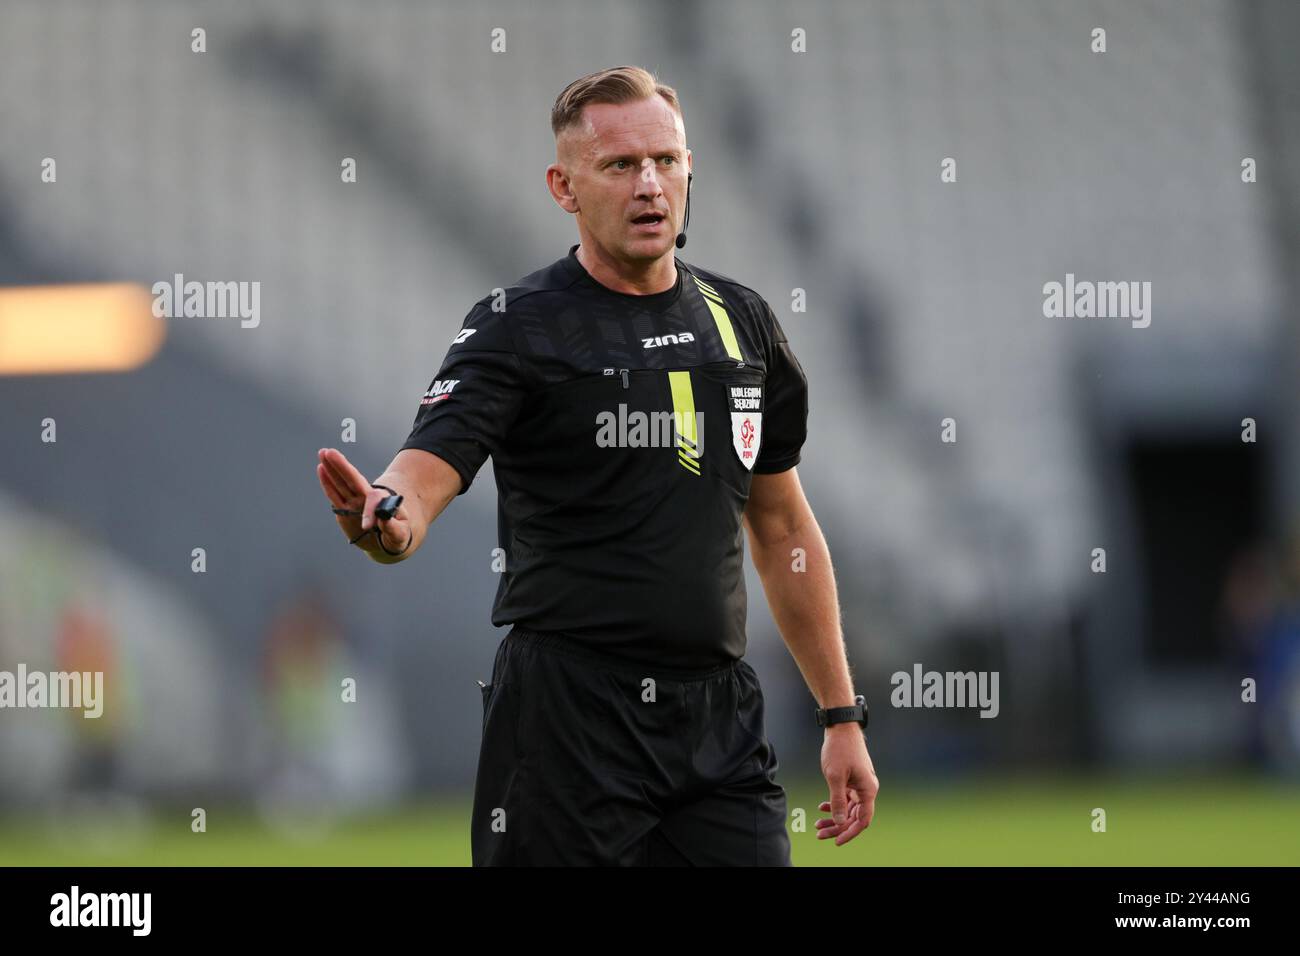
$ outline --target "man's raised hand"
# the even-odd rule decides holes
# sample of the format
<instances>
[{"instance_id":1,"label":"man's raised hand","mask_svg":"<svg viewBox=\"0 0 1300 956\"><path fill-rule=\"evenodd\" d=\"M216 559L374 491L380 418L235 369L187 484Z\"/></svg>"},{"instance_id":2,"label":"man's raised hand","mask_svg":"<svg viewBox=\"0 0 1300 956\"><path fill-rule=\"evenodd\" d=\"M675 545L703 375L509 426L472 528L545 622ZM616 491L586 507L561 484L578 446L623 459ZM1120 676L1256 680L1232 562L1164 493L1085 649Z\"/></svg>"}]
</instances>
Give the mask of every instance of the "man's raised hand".
<instances>
[{"instance_id":1,"label":"man's raised hand","mask_svg":"<svg viewBox=\"0 0 1300 956\"><path fill-rule=\"evenodd\" d=\"M335 448L322 448L318 453L317 473L323 492L333 507L359 514L335 514L337 523L351 541L368 531L356 544L380 561L404 550L410 542L413 531L403 502L391 519L376 518L374 511L377 505L390 495L388 491L375 487ZM379 524L380 536L372 532L377 520ZM379 541L382 536L382 549Z\"/></svg>"}]
</instances>

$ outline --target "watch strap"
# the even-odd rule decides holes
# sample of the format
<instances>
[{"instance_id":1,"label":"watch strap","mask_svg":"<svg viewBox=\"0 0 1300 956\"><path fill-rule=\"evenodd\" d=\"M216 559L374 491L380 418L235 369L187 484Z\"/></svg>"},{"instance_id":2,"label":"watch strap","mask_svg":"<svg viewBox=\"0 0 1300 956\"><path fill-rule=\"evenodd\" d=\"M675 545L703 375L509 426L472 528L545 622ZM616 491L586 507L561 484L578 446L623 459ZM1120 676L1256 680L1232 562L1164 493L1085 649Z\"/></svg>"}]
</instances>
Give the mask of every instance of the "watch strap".
<instances>
[{"instance_id":1,"label":"watch strap","mask_svg":"<svg viewBox=\"0 0 1300 956\"><path fill-rule=\"evenodd\" d=\"M857 695L855 699L856 703L850 706L829 708L817 708L816 713L818 726L826 727L841 723L854 722L858 723L865 729L868 722L868 711L864 695Z\"/></svg>"}]
</instances>

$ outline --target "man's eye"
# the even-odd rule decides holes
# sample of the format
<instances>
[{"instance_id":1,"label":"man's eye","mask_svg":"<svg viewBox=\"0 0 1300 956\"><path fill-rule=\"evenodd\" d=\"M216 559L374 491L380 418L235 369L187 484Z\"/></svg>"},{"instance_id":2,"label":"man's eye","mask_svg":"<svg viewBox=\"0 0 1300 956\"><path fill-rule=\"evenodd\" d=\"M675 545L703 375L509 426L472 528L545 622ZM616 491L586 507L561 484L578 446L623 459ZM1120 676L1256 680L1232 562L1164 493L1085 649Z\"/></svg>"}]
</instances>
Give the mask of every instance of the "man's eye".
<instances>
[{"instance_id":1,"label":"man's eye","mask_svg":"<svg viewBox=\"0 0 1300 956\"><path fill-rule=\"evenodd\" d=\"M674 157L670 155L668 156L663 157L661 158L668 160L671 164L671 162L675 161L675 157Z\"/></svg>"}]
</instances>

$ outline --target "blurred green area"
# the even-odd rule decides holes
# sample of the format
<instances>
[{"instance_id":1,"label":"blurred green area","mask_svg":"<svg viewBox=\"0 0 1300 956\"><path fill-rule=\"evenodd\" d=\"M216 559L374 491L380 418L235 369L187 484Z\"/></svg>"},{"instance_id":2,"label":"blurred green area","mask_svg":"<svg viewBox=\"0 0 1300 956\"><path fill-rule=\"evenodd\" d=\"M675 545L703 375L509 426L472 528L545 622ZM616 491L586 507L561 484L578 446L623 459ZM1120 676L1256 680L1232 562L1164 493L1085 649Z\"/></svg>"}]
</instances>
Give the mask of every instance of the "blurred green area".
<instances>
[{"instance_id":1,"label":"blurred green area","mask_svg":"<svg viewBox=\"0 0 1300 956\"><path fill-rule=\"evenodd\" d=\"M1067 778L1004 778L956 782L884 782L874 824L851 843L839 848L815 838L818 804L826 792L817 780L786 785L794 827L801 809L806 811L804 830L791 830L796 866L995 865L1300 865L1300 787L1271 779L1244 776L1147 779L1075 776ZM351 816L293 832L268 824L248 809L208 808L207 833L191 833L189 810L177 810L172 824L156 812L127 826L61 819L0 819L0 865L206 865L470 865L469 798L465 796L368 816ZM1098 806L1106 811L1106 833L1092 832L1092 810Z\"/></svg>"}]
</instances>

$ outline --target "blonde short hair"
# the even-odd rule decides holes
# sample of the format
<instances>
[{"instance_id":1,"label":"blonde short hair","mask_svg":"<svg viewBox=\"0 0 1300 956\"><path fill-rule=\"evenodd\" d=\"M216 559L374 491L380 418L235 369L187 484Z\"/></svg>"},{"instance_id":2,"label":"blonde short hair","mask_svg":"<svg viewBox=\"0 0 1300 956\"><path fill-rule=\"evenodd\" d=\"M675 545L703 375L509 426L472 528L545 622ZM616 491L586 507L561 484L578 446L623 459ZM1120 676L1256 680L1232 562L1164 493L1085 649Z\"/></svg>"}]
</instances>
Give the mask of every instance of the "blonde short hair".
<instances>
[{"instance_id":1,"label":"blonde short hair","mask_svg":"<svg viewBox=\"0 0 1300 956\"><path fill-rule=\"evenodd\" d=\"M559 94L552 109L551 122L554 135L558 138L562 131L581 122L582 112L586 105L593 103L621 104L649 98L657 94L663 98L681 119L682 113L675 89L659 82L653 74L638 66L621 66L601 70L573 81Z\"/></svg>"}]
</instances>

